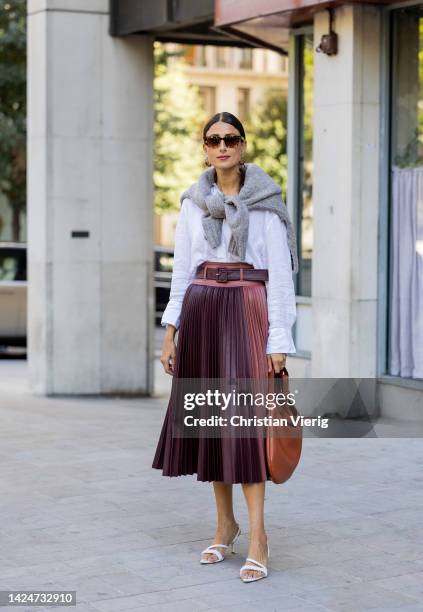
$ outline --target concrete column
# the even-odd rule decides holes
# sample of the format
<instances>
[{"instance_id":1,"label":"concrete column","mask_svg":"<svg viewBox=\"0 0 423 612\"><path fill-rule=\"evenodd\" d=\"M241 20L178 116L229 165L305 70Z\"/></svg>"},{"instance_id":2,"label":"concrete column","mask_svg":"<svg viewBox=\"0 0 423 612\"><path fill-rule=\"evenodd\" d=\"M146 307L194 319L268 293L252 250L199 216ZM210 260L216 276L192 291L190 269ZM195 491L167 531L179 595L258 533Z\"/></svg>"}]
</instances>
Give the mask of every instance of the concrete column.
<instances>
[{"instance_id":1,"label":"concrete column","mask_svg":"<svg viewBox=\"0 0 423 612\"><path fill-rule=\"evenodd\" d=\"M29 262L28 335L30 386L36 394L150 394L153 389L153 221L152 198L153 113L153 47L151 38L142 36L112 38L108 33L108 0L28 0L28 258ZM88 232L88 237L72 237L72 232L84 232Z\"/></svg>"},{"instance_id":2,"label":"concrete column","mask_svg":"<svg viewBox=\"0 0 423 612\"><path fill-rule=\"evenodd\" d=\"M312 282L313 310L312 377L372 377L376 375L377 339L377 255L379 175L380 52L380 12L378 7L369 5L346 5L336 8L334 28L339 38L339 50L336 56L315 53L314 128L314 181L313 194L314 228L313 278ZM322 34L328 32L328 12L322 11L316 14L314 19L315 47L319 44Z\"/></svg>"}]
</instances>

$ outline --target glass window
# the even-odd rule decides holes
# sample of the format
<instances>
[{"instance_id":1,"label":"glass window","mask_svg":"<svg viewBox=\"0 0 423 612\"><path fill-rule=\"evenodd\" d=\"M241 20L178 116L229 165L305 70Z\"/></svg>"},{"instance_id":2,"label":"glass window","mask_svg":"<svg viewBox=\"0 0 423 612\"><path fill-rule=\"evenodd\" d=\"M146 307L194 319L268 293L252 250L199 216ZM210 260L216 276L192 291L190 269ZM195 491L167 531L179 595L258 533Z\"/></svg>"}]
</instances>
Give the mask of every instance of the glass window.
<instances>
[{"instance_id":1,"label":"glass window","mask_svg":"<svg viewBox=\"0 0 423 612\"><path fill-rule=\"evenodd\" d=\"M313 241L313 201L312 197L313 181L313 94L314 90L313 79L313 33L298 35L299 67L298 124L298 191L298 244L299 266L297 294L303 296L311 297L311 284Z\"/></svg>"},{"instance_id":2,"label":"glass window","mask_svg":"<svg viewBox=\"0 0 423 612\"><path fill-rule=\"evenodd\" d=\"M191 66L195 64L195 47L192 45L184 45L182 46L183 52L183 56L186 62Z\"/></svg>"},{"instance_id":3,"label":"glass window","mask_svg":"<svg viewBox=\"0 0 423 612\"><path fill-rule=\"evenodd\" d=\"M26 253L25 249L16 249L4 248L0 246L0 281L22 281L26 280Z\"/></svg>"},{"instance_id":4,"label":"glass window","mask_svg":"<svg viewBox=\"0 0 423 612\"><path fill-rule=\"evenodd\" d=\"M203 67L207 66L207 47L204 45L200 45L196 46L196 65L199 66Z\"/></svg>"},{"instance_id":5,"label":"glass window","mask_svg":"<svg viewBox=\"0 0 423 612\"><path fill-rule=\"evenodd\" d=\"M389 271L388 280L389 294L388 333L388 374L409 378L423 378L423 14L422 7L410 7L392 11L391 16L392 53L391 58L391 119L389 245Z\"/></svg>"},{"instance_id":6,"label":"glass window","mask_svg":"<svg viewBox=\"0 0 423 612\"><path fill-rule=\"evenodd\" d=\"M263 68L263 72L267 72L268 70L268 66L269 62L268 59L268 55L269 51L267 49L263 49L262 51L263 55L263 62L262 66Z\"/></svg>"},{"instance_id":7,"label":"glass window","mask_svg":"<svg viewBox=\"0 0 423 612\"><path fill-rule=\"evenodd\" d=\"M249 113L250 107L250 90L247 88L238 88L238 115L241 121L246 121Z\"/></svg>"},{"instance_id":8,"label":"glass window","mask_svg":"<svg viewBox=\"0 0 423 612\"><path fill-rule=\"evenodd\" d=\"M226 68L228 64L228 48L226 47L221 47L217 46L215 49L216 55L216 66L219 68Z\"/></svg>"},{"instance_id":9,"label":"glass window","mask_svg":"<svg viewBox=\"0 0 423 612\"><path fill-rule=\"evenodd\" d=\"M241 51L240 65L238 66L242 69L247 69L251 70L253 67L253 50L250 48L242 48Z\"/></svg>"},{"instance_id":10,"label":"glass window","mask_svg":"<svg viewBox=\"0 0 423 612\"><path fill-rule=\"evenodd\" d=\"M201 99L201 103L206 115L211 116L216 113L216 91L215 87L207 86L199 86L198 91L199 91L199 95Z\"/></svg>"},{"instance_id":11,"label":"glass window","mask_svg":"<svg viewBox=\"0 0 423 612\"><path fill-rule=\"evenodd\" d=\"M287 56L283 55L280 55L279 58L279 68L281 72L286 73L288 72L288 60Z\"/></svg>"}]
</instances>

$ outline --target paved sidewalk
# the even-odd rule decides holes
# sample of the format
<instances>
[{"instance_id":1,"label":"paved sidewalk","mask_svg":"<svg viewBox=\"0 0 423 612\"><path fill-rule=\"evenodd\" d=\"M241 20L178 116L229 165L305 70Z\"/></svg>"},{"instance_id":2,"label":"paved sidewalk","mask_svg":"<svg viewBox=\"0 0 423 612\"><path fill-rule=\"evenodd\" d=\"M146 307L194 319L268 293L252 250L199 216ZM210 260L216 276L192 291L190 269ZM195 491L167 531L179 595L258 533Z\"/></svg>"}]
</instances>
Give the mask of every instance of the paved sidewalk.
<instances>
[{"instance_id":1,"label":"paved sidewalk","mask_svg":"<svg viewBox=\"0 0 423 612\"><path fill-rule=\"evenodd\" d=\"M268 578L254 584L242 584L237 575L248 549L247 536L242 534L239 553L217 566L199 565L199 552L210 543L214 532L214 510L211 484L197 482L195 476L170 479L150 467L167 399L46 399L19 392L19 375L25 371L25 362L0 362L0 492L0 535L1 547L0 588L5 589L68 589L77 591L77 612L164 611L243 610L312 612L411 611L423 611L423 441L419 439L306 439L301 463L294 477L284 486L267 485L266 513L271 555ZM239 484L235 488L236 513L243 529L247 531L247 515ZM0 608L0 610L41 610L35 607ZM3 374L9 367L13 375L8 385Z\"/></svg>"}]
</instances>

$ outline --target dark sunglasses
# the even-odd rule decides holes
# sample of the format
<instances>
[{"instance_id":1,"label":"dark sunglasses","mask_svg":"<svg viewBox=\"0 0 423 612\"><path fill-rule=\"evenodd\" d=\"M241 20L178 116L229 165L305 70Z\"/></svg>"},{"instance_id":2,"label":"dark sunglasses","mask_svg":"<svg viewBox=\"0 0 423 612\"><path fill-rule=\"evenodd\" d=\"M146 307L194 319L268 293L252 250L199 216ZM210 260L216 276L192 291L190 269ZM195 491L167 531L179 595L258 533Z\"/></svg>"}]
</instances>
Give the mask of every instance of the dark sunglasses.
<instances>
[{"instance_id":1,"label":"dark sunglasses","mask_svg":"<svg viewBox=\"0 0 423 612\"><path fill-rule=\"evenodd\" d=\"M225 146L229 148L233 148L238 145L242 141L245 139L242 136L233 134L228 134L221 138L218 134L214 135L208 136L204 138L204 143L208 146L212 148L216 148L220 145L220 141L224 139Z\"/></svg>"}]
</instances>

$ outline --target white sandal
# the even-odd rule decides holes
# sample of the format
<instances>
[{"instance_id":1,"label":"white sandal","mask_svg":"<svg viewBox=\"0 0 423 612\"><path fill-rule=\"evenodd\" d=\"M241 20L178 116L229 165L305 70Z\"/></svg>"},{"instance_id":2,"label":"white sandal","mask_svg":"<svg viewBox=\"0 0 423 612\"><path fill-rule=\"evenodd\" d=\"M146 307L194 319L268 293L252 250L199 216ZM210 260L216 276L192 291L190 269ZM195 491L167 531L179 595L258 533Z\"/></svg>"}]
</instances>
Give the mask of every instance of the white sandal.
<instances>
[{"instance_id":1,"label":"white sandal","mask_svg":"<svg viewBox=\"0 0 423 612\"><path fill-rule=\"evenodd\" d=\"M251 582L259 580L267 577L268 573L267 567L254 559L246 557L246 561L251 563L250 564L246 563L240 569L240 577L243 582ZM252 570L258 572L262 572L262 574L254 577L249 577L245 578L241 575L244 570ZM267 546L268 558L270 554L269 547ZM252 563L257 564L252 566Z\"/></svg>"},{"instance_id":2,"label":"white sandal","mask_svg":"<svg viewBox=\"0 0 423 612\"><path fill-rule=\"evenodd\" d=\"M204 559L200 558L200 564L211 564L223 561L226 557L222 555L222 553L216 549L221 547L225 549L231 547L231 552L234 553L234 545L236 541L241 534L240 528L238 526L238 530L236 535L232 541L229 545L221 544L213 544L209 546L201 552L201 556L206 553L210 553L217 556L217 558L214 562L208 559Z\"/></svg>"}]
</instances>

